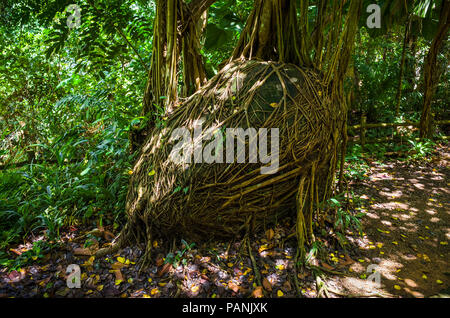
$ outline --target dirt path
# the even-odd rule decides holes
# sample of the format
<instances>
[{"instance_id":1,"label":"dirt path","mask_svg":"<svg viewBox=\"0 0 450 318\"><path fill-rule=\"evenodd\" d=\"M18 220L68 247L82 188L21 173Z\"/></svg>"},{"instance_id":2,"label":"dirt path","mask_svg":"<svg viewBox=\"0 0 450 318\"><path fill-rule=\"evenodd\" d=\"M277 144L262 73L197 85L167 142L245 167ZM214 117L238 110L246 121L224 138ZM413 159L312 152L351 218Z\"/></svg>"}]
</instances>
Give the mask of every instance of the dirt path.
<instances>
[{"instance_id":1,"label":"dirt path","mask_svg":"<svg viewBox=\"0 0 450 318\"><path fill-rule=\"evenodd\" d=\"M396 161L382 165L372 164L368 180L352 187L361 197L367 199L367 204L362 210L367 212L367 216L363 219L364 238L353 240L359 247L358 260L349 267L355 273L350 277L330 279L329 284L345 294L374 294L378 292L395 297L428 297L439 294L449 294L450 278L449 260L450 222L449 153L443 153L440 158L425 166L421 164L407 164ZM376 275L370 276L374 279L361 279L371 275L371 268L380 273L380 286L375 281Z\"/></svg>"},{"instance_id":2,"label":"dirt path","mask_svg":"<svg viewBox=\"0 0 450 318\"><path fill-rule=\"evenodd\" d=\"M317 270L307 269L301 273L295 273L293 261L295 257L295 239L285 240L291 232L292 224L283 223L252 240L252 251L264 288L260 287L251 259L239 240L230 244L216 243L180 249L178 260L175 253L171 260L161 243L155 242L155 264L139 273L136 263L141 255L137 247L125 249L116 254L99 259L77 255L74 251L83 245L72 240L86 232L79 230L67 230L63 235L63 248L55 250L18 271L10 271L0 268L0 297L220 297L253 297L257 296L276 297L317 297L320 285L316 279ZM363 219L363 237L354 234L347 237L348 243L345 250L327 235L317 234L316 239L323 243L321 260L315 260L314 264L319 266L330 297L428 297L440 294L450 294L449 251L450 232L449 155L444 152L430 164L407 164L397 161L381 164L372 162L366 181L352 184L350 190L363 201L359 209L367 214ZM78 264L81 268L81 288L68 289L66 269L69 264ZM25 251L31 244L24 244L15 248L15 252ZM100 244L109 243L104 239L100 239ZM335 275L333 271L344 275Z\"/></svg>"}]
</instances>

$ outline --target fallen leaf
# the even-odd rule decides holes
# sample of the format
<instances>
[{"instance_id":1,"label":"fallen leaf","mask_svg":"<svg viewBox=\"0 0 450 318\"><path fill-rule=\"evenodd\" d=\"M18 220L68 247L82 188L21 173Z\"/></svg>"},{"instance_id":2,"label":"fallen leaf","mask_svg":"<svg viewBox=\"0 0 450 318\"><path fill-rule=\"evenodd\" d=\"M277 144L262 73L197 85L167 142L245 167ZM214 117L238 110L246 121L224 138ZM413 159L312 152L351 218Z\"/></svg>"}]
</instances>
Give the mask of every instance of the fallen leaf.
<instances>
[{"instance_id":1,"label":"fallen leaf","mask_svg":"<svg viewBox=\"0 0 450 318\"><path fill-rule=\"evenodd\" d=\"M114 263L111 266L112 269L115 270L119 269L119 270L123 268L124 266L125 268L125 264L118 262Z\"/></svg>"},{"instance_id":2,"label":"fallen leaf","mask_svg":"<svg viewBox=\"0 0 450 318\"><path fill-rule=\"evenodd\" d=\"M284 293L280 290L277 291L277 296L279 297L283 297Z\"/></svg>"},{"instance_id":3,"label":"fallen leaf","mask_svg":"<svg viewBox=\"0 0 450 318\"><path fill-rule=\"evenodd\" d=\"M155 295L160 292L159 291L157 288L153 288L155 289L152 289L150 293L152 294L150 295Z\"/></svg>"},{"instance_id":4,"label":"fallen leaf","mask_svg":"<svg viewBox=\"0 0 450 318\"><path fill-rule=\"evenodd\" d=\"M401 287L398 285L394 285L394 288L397 290L401 290Z\"/></svg>"},{"instance_id":5,"label":"fallen leaf","mask_svg":"<svg viewBox=\"0 0 450 318\"><path fill-rule=\"evenodd\" d=\"M323 268L327 269L328 270L334 270L334 268L326 263L325 262L321 262Z\"/></svg>"},{"instance_id":6,"label":"fallen leaf","mask_svg":"<svg viewBox=\"0 0 450 318\"><path fill-rule=\"evenodd\" d=\"M18 255L19 257L22 253L22 252L16 249L11 248L10 251Z\"/></svg>"},{"instance_id":7,"label":"fallen leaf","mask_svg":"<svg viewBox=\"0 0 450 318\"><path fill-rule=\"evenodd\" d=\"M14 270L9 273L8 277L11 282L16 282L20 280L21 279L21 275L15 270Z\"/></svg>"},{"instance_id":8,"label":"fallen leaf","mask_svg":"<svg viewBox=\"0 0 450 318\"><path fill-rule=\"evenodd\" d=\"M263 287L268 291L272 291L272 286L270 282L269 282L267 278L264 278L262 282Z\"/></svg>"},{"instance_id":9,"label":"fallen leaf","mask_svg":"<svg viewBox=\"0 0 450 318\"><path fill-rule=\"evenodd\" d=\"M156 261L156 266L160 267L161 266L164 264L164 259L162 258L158 258Z\"/></svg>"},{"instance_id":10,"label":"fallen leaf","mask_svg":"<svg viewBox=\"0 0 450 318\"><path fill-rule=\"evenodd\" d=\"M165 263L167 264L164 264L158 272L158 276L160 276L160 277L167 273L172 269L172 265L169 263Z\"/></svg>"},{"instance_id":11,"label":"fallen leaf","mask_svg":"<svg viewBox=\"0 0 450 318\"><path fill-rule=\"evenodd\" d=\"M93 263L95 259L95 256L91 256L85 263L84 263L80 265L86 267L90 266L93 266Z\"/></svg>"},{"instance_id":12,"label":"fallen leaf","mask_svg":"<svg viewBox=\"0 0 450 318\"><path fill-rule=\"evenodd\" d=\"M265 234L266 234L267 241L268 239L269 241L272 240L273 236L274 238L274 230L272 229L268 229L270 230L267 230Z\"/></svg>"},{"instance_id":13,"label":"fallen leaf","mask_svg":"<svg viewBox=\"0 0 450 318\"><path fill-rule=\"evenodd\" d=\"M292 287L289 281L286 281L283 285L285 291L288 292L292 290Z\"/></svg>"},{"instance_id":14,"label":"fallen leaf","mask_svg":"<svg viewBox=\"0 0 450 318\"><path fill-rule=\"evenodd\" d=\"M266 250L269 249L268 245L266 244L264 244L260 246L258 250L259 253L261 253Z\"/></svg>"},{"instance_id":15,"label":"fallen leaf","mask_svg":"<svg viewBox=\"0 0 450 318\"><path fill-rule=\"evenodd\" d=\"M234 292L237 293L239 290L239 286L237 284L230 280L228 283L228 288Z\"/></svg>"},{"instance_id":16,"label":"fallen leaf","mask_svg":"<svg viewBox=\"0 0 450 318\"><path fill-rule=\"evenodd\" d=\"M65 297L69 292L71 290L67 287L65 288L64 288L55 292L55 294L61 297Z\"/></svg>"},{"instance_id":17,"label":"fallen leaf","mask_svg":"<svg viewBox=\"0 0 450 318\"><path fill-rule=\"evenodd\" d=\"M124 280L124 278L120 270L121 269L118 269L114 271L115 275L115 285L117 285L121 284Z\"/></svg>"}]
</instances>

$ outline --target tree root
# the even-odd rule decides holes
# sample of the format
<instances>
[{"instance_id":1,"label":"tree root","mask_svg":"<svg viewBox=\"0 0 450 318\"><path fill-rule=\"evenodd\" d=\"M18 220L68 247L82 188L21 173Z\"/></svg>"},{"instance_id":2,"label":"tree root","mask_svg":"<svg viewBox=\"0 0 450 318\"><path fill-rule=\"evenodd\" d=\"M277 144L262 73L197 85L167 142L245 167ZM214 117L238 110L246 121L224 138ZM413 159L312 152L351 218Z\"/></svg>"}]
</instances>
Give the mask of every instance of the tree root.
<instances>
[{"instance_id":1,"label":"tree root","mask_svg":"<svg viewBox=\"0 0 450 318\"><path fill-rule=\"evenodd\" d=\"M125 246L130 240L131 235L130 226L128 226L128 222L119 234L113 241L111 245L105 248L102 248L96 251L96 253L94 254L96 258L102 257L108 254L112 254L115 253L121 248L125 247Z\"/></svg>"},{"instance_id":2,"label":"tree root","mask_svg":"<svg viewBox=\"0 0 450 318\"><path fill-rule=\"evenodd\" d=\"M301 298L303 298L303 293L302 295L301 290L297 275L297 266L295 272L295 273L291 275L291 278L294 284L295 289L298 297Z\"/></svg>"},{"instance_id":3,"label":"tree root","mask_svg":"<svg viewBox=\"0 0 450 318\"><path fill-rule=\"evenodd\" d=\"M112 254L117 252L120 248L121 247L117 244L115 244L108 247L97 250L95 254L94 254L96 258L99 258L104 256L108 254Z\"/></svg>"},{"instance_id":4,"label":"tree root","mask_svg":"<svg viewBox=\"0 0 450 318\"><path fill-rule=\"evenodd\" d=\"M337 275L346 276L350 276L350 275L345 273L331 270L325 268L320 266L310 265L307 266L307 267L313 270L326 272L330 274Z\"/></svg>"}]
</instances>

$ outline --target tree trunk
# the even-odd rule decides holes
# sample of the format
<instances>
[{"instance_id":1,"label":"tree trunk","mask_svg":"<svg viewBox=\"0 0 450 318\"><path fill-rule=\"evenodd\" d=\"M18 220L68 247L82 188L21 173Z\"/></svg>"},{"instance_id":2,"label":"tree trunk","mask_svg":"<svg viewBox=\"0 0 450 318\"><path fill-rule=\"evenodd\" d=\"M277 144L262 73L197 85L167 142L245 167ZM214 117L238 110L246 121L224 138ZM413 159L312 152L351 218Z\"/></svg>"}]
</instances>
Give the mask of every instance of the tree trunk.
<instances>
[{"instance_id":1,"label":"tree trunk","mask_svg":"<svg viewBox=\"0 0 450 318\"><path fill-rule=\"evenodd\" d=\"M190 95L202 86L206 81L206 74L203 59L200 53L200 36L206 24L206 11L216 0L194 0L187 4L182 0L159 0L156 4L156 13L154 23L153 46L151 62L143 98L143 107L141 115L147 117L147 124L143 127L130 129L130 136L131 152L137 151L146 138L146 137L156 124L159 116L170 114L177 103L179 97L185 97ZM179 90L178 82L180 73L182 73L183 87ZM182 60L183 69L180 71L180 60Z\"/></svg>"},{"instance_id":2,"label":"tree trunk","mask_svg":"<svg viewBox=\"0 0 450 318\"><path fill-rule=\"evenodd\" d=\"M396 95L396 99L395 116L398 117L399 115L401 101L402 87L403 78L406 52L406 48L409 37L409 31L411 23L410 17L408 17L407 22L405 26L405 30L404 34L402 52L400 66L399 74L397 91Z\"/></svg>"},{"instance_id":3,"label":"tree trunk","mask_svg":"<svg viewBox=\"0 0 450 318\"><path fill-rule=\"evenodd\" d=\"M423 108L420 123L420 138L428 138L432 136L431 119L431 104L435 89L435 87L439 79L439 73L436 68L437 64L437 56L441 47L447 36L447 33L450 27L450 0L443 0L437 31L425 60L424 71L424 97Z\"/></svg>"},{"instance_id":4,"label":"tree trunk","mask_svg":"<svg viewBox=\"0 0 450 318\"><path fill-rule=\"evenodd\" d=\"M254 58L265 60L273 60L305 66L310 66L311 62L307 53L304 44L308 40L301 39L299 30L307 30L306 24L299 28L297 20L295 1L287 0L256 0L254 9L247 20L246 25L240 37L237 45L229 61L239 58L253 59ZM308 34L303 33L304 38L309 38Z\"/></svg>"}]
</instances>

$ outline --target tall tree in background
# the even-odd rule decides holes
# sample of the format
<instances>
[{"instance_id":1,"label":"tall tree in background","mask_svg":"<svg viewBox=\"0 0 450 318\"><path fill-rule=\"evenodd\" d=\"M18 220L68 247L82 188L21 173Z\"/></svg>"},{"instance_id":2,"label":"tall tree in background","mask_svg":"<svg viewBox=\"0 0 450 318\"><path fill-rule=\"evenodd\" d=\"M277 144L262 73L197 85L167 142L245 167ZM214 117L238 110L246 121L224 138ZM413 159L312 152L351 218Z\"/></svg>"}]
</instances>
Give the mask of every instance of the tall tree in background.
<instances>
[{"instance_id":1,"label":"tall tree in background","mask_svg":"<svg viewBox=\"0 0 450 318\"><path fill-rule=\"evenodd\" d=\"M424 77L424 93L423 108L420 123L420 134L421 138L428 137L432 134L431 104L437 82L438 82L440 73L437 69L437 56L443 44L447 39L447 34L450 27L450 0L443 0L441 4L440 11L439 21L437 30L432 42L431 46L425 59L425 63L423 71Z\"/></svg>"},{"instance_id":2,"label":"tall tree in background","mask_svg":"<svg viewBox=\"0 0 450 318\"><path fill-rule=\"evenodd\" d=\"M395 100L396 100L395 115L397 117L399 116L401 99L404 73L406 55L407 43L409 42L411 23L411 16L408 16L407 22L405 28L403 39L402 51L401 58L399 75L398 82L397 92Z\"/></svg>"}]
</instances>

